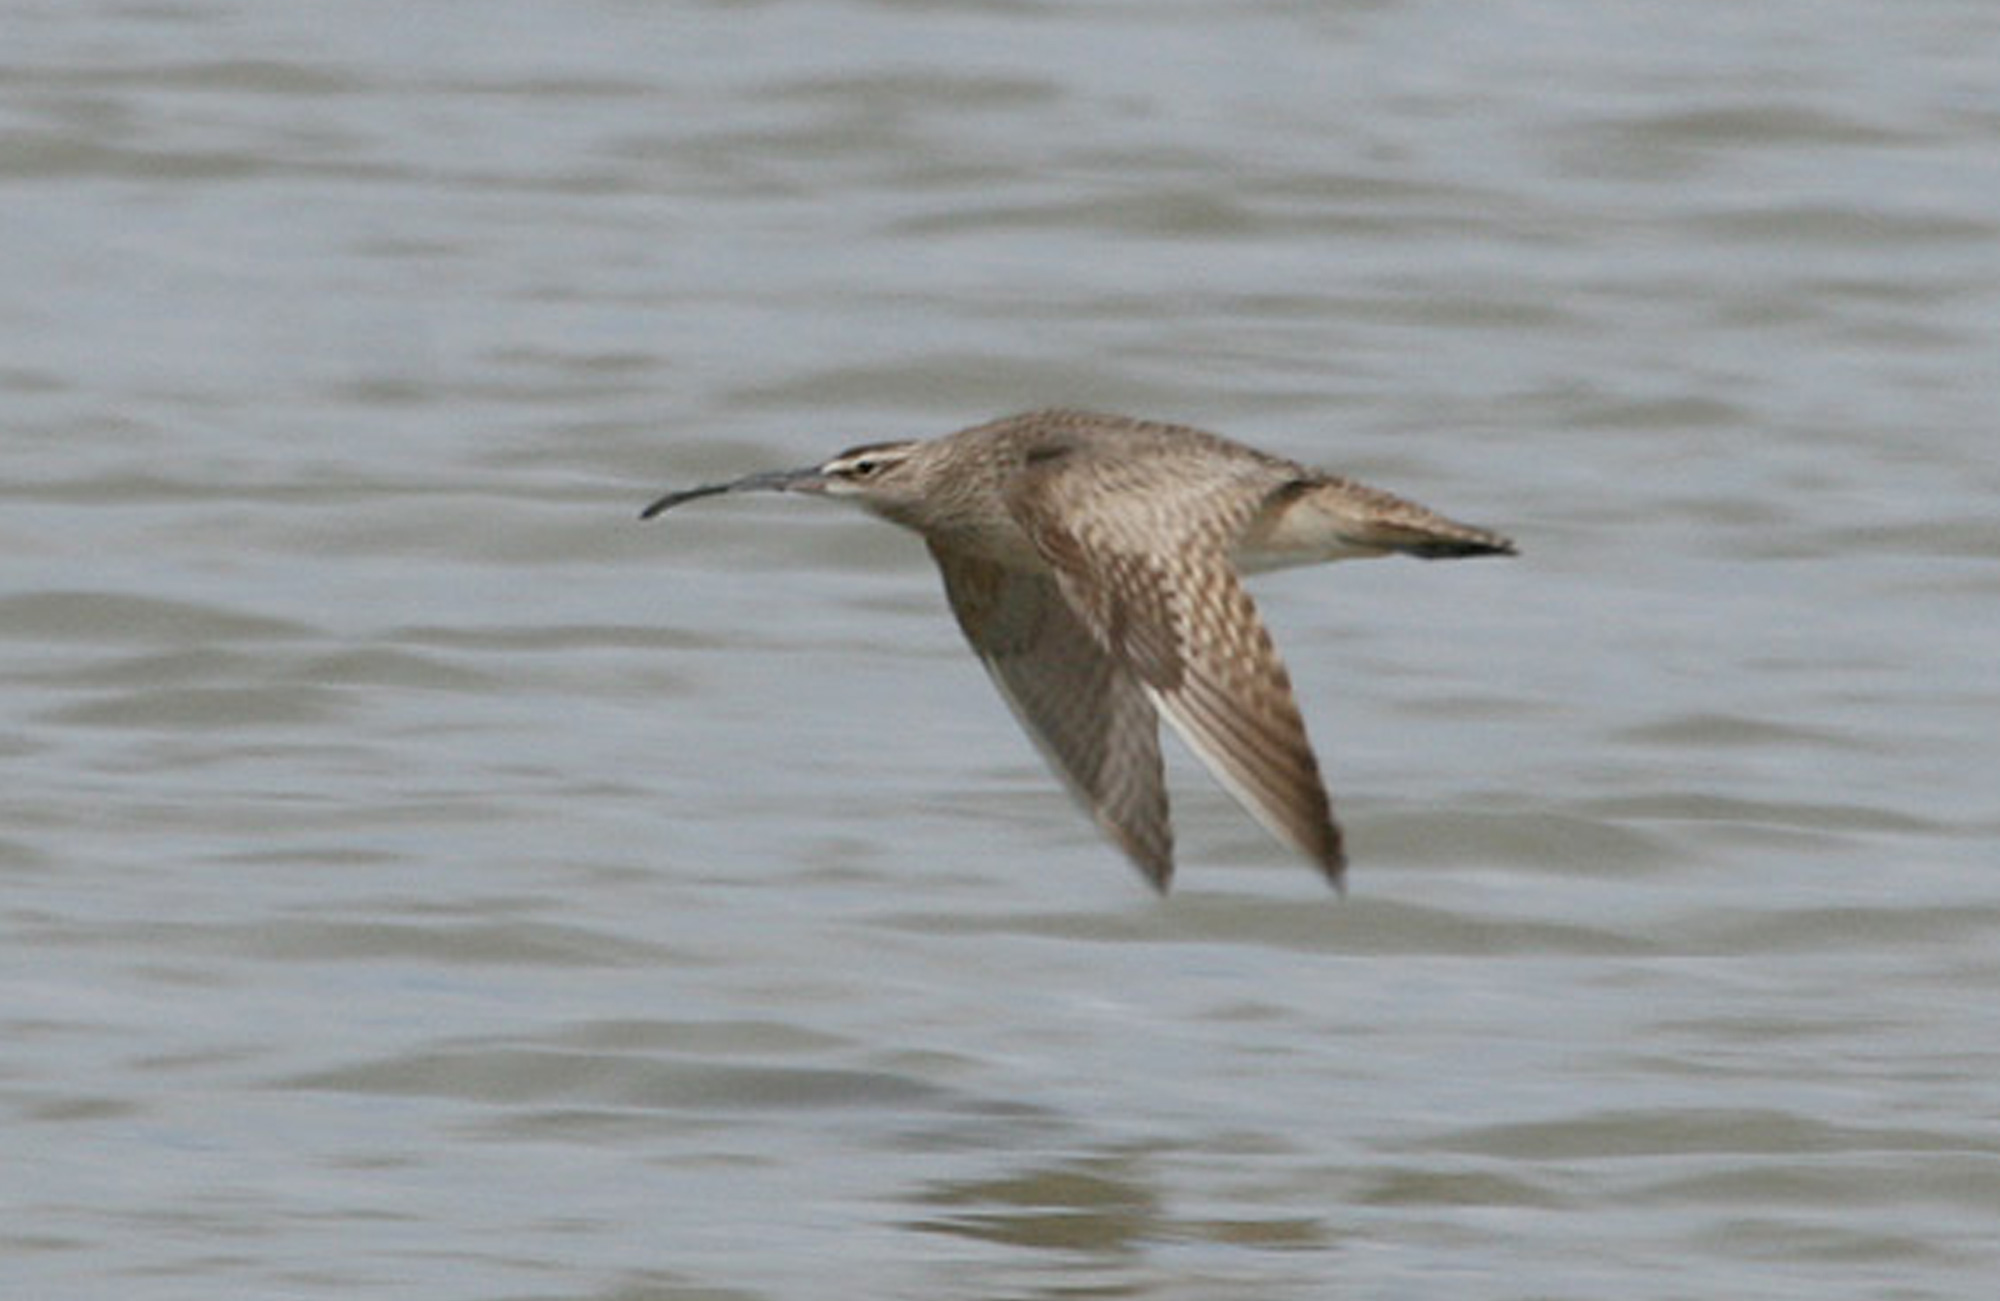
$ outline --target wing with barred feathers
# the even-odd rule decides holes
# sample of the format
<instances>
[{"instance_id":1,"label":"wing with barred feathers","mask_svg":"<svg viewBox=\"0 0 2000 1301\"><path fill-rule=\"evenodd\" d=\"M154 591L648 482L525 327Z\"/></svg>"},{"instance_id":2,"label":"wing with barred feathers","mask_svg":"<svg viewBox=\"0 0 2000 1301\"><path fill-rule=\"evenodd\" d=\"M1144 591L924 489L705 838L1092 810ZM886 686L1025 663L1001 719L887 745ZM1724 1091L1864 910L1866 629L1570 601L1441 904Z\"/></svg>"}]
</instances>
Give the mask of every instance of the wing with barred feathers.
<instances>
[{"instance_id":1,"label":"wing with barred feathers","mask_svg":"<svg viewBox=\"0 0 2000 1301\"><path fill-rule=\"evenodd\" d=\"M1172 833L1155 710L1138 678L1103 649L1059 591L1053 576L1020 571L933 543L930 549L943 575L947 596L962 631L1027 733L1077 799L1160 892L1168 890L1173 872Z\"/></svg>"},{"instance_id":2,"label":"wing with barred feathers","mask_svg":"<svg viewBox=\"0 0 2000 1301\"><path fill-rule=\"evenodd\" d=\"M1058 432L1047 445L1029 451L1008 495L1008 507L1053 573L1055 587L1108 659L1135 676L1146 696L1221 784L1262 824L1313 862L1338 888L1346 866L1341 838L1285 669L1268 632L1228 556L1269 496L1288 481L1284 463L1256 456L1220 461L1197 447L1180 456L1171 445L1145 457L1115 456Z\"/></svg>"}]
</instances>

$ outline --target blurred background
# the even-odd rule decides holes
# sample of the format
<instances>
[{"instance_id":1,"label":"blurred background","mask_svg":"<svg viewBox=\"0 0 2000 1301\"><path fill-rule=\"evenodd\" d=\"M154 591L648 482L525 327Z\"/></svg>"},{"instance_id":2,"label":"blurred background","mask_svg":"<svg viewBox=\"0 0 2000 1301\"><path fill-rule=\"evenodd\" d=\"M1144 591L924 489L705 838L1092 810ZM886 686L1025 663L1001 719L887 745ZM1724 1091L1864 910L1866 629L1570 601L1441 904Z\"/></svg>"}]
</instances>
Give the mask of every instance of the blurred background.
<instances>
[{"instance_id":1,"label":"blurred background","mask_svg":"<svg viewBox=\"0 0 2000 1301\"><path fill-rule=\"evenodd\" d=\"M819 1298L1968 1297L2000 1275L2000 534L1993 410L2000 341L2000 8L1977 0L1580 3L872 0L380 2L13 0L0 61L0 1290L17 1297ZM730 498L638 524L656 492L1059 402L1193 423L1381 485L1516 537L1517 561L1296 570L1257 582L1352 840L1351 892L1341 901L1176 755L1180 882L1161 902L1068 804L961 645L918 541L822 502Z\"/></svg>"}]
</instances>

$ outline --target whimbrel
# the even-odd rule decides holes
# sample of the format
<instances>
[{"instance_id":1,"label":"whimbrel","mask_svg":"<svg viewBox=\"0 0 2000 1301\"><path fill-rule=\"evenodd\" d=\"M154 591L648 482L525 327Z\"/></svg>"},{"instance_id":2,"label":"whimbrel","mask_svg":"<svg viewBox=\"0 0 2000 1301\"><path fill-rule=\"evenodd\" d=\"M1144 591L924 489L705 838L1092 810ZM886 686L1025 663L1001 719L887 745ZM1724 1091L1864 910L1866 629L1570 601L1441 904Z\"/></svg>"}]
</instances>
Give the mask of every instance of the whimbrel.
<instances>
[{"instance_id":1,"label":"whimbrel","mask_svg":"<svg viewBox=\"0 0 2000 1301\"><path fill-rule=\"evenodd\" d=\"M1301 853L1339 889L1346 868L1343 842L1286 671L1239 575L1280 567L1398 553L1429 559L1515 553L1514 544L1495 532L1455 522L1409 500L1193 428L1106 414L1052 409L1008 417L936 439L863 444L812 467L765 473L665 494L644 509L643 519L699 497L761 489L845 498L922 535L944 578L946 595L962 631L1051 767L1158 891L1168 890L1175 864L1157 721L1164 718L1221 784L1268 830Z\"/></svg>"}]
</instances>

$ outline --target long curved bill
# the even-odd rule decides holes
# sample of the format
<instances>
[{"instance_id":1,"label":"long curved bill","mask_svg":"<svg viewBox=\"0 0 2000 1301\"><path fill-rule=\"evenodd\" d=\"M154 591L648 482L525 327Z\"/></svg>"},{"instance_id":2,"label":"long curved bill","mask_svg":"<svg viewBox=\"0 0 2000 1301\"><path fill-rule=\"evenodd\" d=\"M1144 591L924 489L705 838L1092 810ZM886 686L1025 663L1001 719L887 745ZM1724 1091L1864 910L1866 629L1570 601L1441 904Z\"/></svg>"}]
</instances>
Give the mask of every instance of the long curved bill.
<instances>
[{"instance_id":1,"label":"long curved bill","mask_svg":"<svg viewBox=\"0 0 2000 1301\"><path fill-rule=\"evenodd\" d=\"M818 466L797 469L757 473L731 481L668 492L647 505L640 514L641 520L650 519L669 509L688 501L716 495L749 491L810 492L824 491L826 481Z\"/></svg>"}]
</instances>

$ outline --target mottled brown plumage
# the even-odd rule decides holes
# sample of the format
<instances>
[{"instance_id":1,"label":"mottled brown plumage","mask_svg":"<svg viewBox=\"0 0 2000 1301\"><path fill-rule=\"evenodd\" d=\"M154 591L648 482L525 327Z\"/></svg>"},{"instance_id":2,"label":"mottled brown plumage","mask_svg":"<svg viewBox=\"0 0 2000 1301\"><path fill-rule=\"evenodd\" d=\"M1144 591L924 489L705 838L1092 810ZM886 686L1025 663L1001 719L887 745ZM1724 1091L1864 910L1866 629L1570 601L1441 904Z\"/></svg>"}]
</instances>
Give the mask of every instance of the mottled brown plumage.
<instances>
[{"instance_id":1,"label":"mottled brown plumage","mask_svg":"<svg viewBox=\"0 0 2000 1301\"><path fill-rule=\"evenodd\" d=\"M925 537L960 627L1021 722L1074 794L1156 887L1165 892L1173 872L1172 834L1156 723L1162 716L1245 809L1339 885L1346 865L1342 840L1283 664L1238 572L1397 552L1428 558L1513 553L1513 544L1495 533L1451 521L1413 502L1195 429L1096 413L1057 410L1010 417L931 441L872 444L851 449L820 465L669 493L647 507L645 518L702 495L762 489L846 496Z\"/></svg>"}]
</instances>

